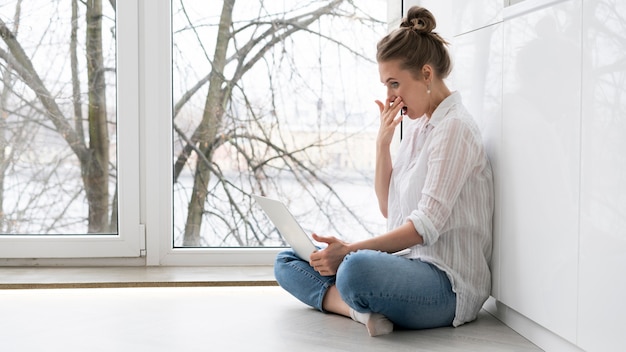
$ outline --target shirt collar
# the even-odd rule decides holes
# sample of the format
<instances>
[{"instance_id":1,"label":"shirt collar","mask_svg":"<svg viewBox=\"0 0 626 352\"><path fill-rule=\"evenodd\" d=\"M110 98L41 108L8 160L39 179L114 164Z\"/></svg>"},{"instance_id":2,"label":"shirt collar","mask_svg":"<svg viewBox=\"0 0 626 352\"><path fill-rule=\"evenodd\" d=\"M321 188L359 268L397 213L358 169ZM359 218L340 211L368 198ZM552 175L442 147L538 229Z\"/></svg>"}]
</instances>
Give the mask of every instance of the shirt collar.
<instances>
[{"instance_id":1,"label":"shirt collar","mask_svg":"<svg viewBox=\"0 0 626 352\"><path fill-rule=\"evenodd\" d=\"M454 106L461 103L461 96L459 92L452 92L449 96L444 99L435 110L432 115L430 119L429 123L433 125L433 126L437 126L445 117L450 109Z\"/></svg>"}]
</instances>

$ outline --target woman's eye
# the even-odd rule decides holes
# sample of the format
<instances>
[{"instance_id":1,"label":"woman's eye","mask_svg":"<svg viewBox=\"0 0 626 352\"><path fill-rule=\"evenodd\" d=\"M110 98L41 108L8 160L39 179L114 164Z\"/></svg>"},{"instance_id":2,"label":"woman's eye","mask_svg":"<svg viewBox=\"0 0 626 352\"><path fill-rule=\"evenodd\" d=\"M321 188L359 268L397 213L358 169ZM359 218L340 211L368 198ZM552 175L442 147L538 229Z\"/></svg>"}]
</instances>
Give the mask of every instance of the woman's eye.
<instances>
[{"instance_id":1,"label":"woman's eye","mask_svg":"<svg viewBox=\"0 0 626 352\"><path fill-rule=\"evenodd\" d=\"M396 89L394 88L398 88L399 84L400 83L394 82L393 81L390 85L390 87Z\"/></svg>"}]
</instances>

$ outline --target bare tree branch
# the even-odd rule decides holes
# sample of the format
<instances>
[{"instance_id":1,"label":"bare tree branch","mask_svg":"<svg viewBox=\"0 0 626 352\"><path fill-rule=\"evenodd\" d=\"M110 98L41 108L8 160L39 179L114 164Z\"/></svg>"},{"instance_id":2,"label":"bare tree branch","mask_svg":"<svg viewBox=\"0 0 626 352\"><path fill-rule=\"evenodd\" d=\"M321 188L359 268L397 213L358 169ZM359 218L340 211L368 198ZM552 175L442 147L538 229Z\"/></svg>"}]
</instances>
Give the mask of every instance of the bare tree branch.
<instances>
[{"instance_id":1,"label":"bare tree branch","mask_svg":"<svg viewBox=\"0 0 626 352\"><path fill-rule=\"evenodd\" d=\"M59 133L67 142L70 147L80 159L84 159L88 157L87 149L83 142L69 124L58 106L56 102L39 77L30 60L13 34L6 25L6 24L0 17L0 36L7 45L11 52L12 56L3 50L0 50L0 57L11 64L14 70L21 76L23 80L36 94L46 109L49 117Z\"/></svg>"}]
</instances>

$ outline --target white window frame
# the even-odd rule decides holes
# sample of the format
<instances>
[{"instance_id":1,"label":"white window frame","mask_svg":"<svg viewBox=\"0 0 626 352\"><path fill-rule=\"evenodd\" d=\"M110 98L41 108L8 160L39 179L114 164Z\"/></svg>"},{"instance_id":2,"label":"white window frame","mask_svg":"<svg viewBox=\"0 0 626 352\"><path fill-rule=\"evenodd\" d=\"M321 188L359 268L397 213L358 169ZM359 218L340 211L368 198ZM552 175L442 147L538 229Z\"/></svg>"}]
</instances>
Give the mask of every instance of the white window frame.
<instances>
[{"instance_id":1,"label":"white window frame","mask_svg":"<svg viewBox=\"0 0 626 352\"><path fill-rule=\"evenodd\" d=\"M173 212L172 109L171 0L126 0L117 2L117 36L118 56L117 66L118 126L118 163L119 205L119 235L51 236L0 236L0 258L10 265L81 265L85 264L106 265L190 266L195 265L213 266L240 265L272 265L276 255L282 248L173 248ZM401 7L401 1L389 1L390 7Z\"/></svg>"},{"instance_id":2,"label":"white window frame","mask_svg":"<svg viewBox=\"0 0 626 352\"><path fill-rule=\"evenodd\" d=\"M272 265L276 254L283 248L173 248L173 225L172 208L173 204L172 117L172 55L171 0L141 0L141 16L140 27L143 57L140 66L141 95L143 143L145 162L145 181L143 190L145 197L145 213L147 237L147 265Z\"/></svg>"},{"instance_id":3,"label":"white window frame","mask_svg":"<svg viewBox=\"0 0 626 352\"><path fill-rule=\"evenodd\" d=\"M118 1L116 18L117 32L117 143L118 154L117 161L119 214L118 219L118 235L0 235L0 258L92 258L115 257L139 257L144 243L143 227L140 223L139 162L139 144L137 136L139 135L139 82L137 78L139 52L138 3L134 1Z\"/></svg>"}]
</instances>

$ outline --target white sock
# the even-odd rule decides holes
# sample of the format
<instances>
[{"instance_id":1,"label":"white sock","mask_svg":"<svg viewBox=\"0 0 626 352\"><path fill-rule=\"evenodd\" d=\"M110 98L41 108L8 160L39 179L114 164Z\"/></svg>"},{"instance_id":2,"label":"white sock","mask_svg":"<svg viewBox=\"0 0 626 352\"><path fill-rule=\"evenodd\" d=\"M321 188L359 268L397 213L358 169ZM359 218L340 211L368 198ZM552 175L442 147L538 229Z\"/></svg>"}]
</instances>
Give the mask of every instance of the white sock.
<instances>
[{"instance_id":1,"label":"white sock","mask_svg":"<svg viewBox=\"0 0 626 352\"><path fill-rule=\"evenodd\" d=\"M360 313L351 308L350 311L350 315L353 320L361 323L365 325L368 331L369 335L373 337L376 336L392 333L393 329L393 323L387 319L384 315L376 313Z\"/></svg>"}]
</instances>

